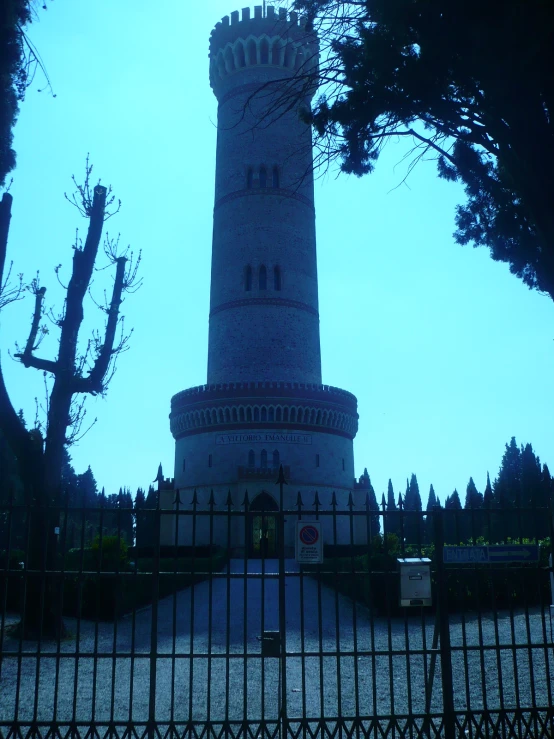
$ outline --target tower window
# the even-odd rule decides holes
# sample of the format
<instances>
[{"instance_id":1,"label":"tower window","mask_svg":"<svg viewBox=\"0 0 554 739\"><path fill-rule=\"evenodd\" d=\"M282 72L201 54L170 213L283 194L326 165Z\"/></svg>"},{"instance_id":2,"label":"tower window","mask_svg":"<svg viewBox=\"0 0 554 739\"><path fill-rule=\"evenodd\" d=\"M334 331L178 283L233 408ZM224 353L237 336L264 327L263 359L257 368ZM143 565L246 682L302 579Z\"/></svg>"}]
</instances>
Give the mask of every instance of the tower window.
<instances>
[{"instance_id":1,"label":"tower window","mask_svg":"<svg viewBox=\"0 0 554 739\"><path fill-rule=\"evenodd\" d=\"M267 273L265 265L261 265L259 272L259 289L262 290L266 290L267 288Z\"/></svg>"},{"instance_id":2,"label":"tower window","mask_svg":"<svg viewBox=\"0 0 554 739\"><path fill-rule=\"evenodd\" d=\"M247 291L251 291L252 289L252 269L250 265L248 265L245 270L245 290Z\"/></svg>"},{"instance_id":3,"label":"tower window","mask_svg":"<svg viewBox=\"0 0 554 739\"><path fill-rule=\"evenodd\" d=\"M262 166L260 169L259 178L260 187L262 188L266 188L267 184L267 172L266 168Z\"/></svg>"},{"instance_id":4,"label":"tower window","mask_svg":"<svg viewBox=\"0 0 554 739\"><path fill-rule=\"evenodd\" d=\"M208 467L211 468L212 466L212 455L210 454L208 458Z\"/></svg>"},{"instance_id":5,"label":"tower window","mask_svg":"<svg viewBox=\"0 0 554 739\"><path fill-rule=\"evenodd\" d=\"M247 171L247 187L248 189L252 189L253 185L253 171L251 167L249 167Z\"/></svg>"},{"instance_id":6,"label":"tower window","mask_svg":"<svg viewBox=\"0 0 554 739\"><path fill-rule=\"evenodd\" d=\"M267 468L267 452L264 448L261 453L261 466L263 469Z\"/></svg>"},{"instance_id":7,"label":"tower window","mask_svg":"<svg viewBox=\"0 0 554 739\"><path fill-rule=\"evenodd\" d=\"M279 266L275 266L274 269L274 288L277 292L281 290L281 271Z\"/></svg>"},{"instance_id":8,"label":"tower window","mask_svg":"<svg viewBox=\"0 0 554 739\"><path fill-rule=\"evenodd\" d=\"M315 466L318 467L320 466L320 456L321 455L317 454L315 456Z\"/></svg>"},{"instance_id":9,"label":"tower window","mask_svg":"<svg viewBox=\"0 0 554 739\"><path fill-rule=\"evenodd\" d=\"M273 167L272 176L272 182L273 188L279 188L279 171L276 165Z\"/></svg>"},{"instance_id":10,"label":"tower window","mask_svg":"<svg viewBox=\"0 0 554 739\"><path fill-rule=\"evenodd\" d=\"M278 468L280 463L280 456L278 450L274 450L273 455L273 466L274 468Z\"/></svg>"},{"instance_id":11,"label":"tower window","mask_svg":"<svg viewBox=\"0 0 554 739\"><path fill-rule=\"evenodd\" d=\"M248 456L248 465L251 469L255 467L255 454L253 450L250 450Z\"/></svg>"}]
</instances>

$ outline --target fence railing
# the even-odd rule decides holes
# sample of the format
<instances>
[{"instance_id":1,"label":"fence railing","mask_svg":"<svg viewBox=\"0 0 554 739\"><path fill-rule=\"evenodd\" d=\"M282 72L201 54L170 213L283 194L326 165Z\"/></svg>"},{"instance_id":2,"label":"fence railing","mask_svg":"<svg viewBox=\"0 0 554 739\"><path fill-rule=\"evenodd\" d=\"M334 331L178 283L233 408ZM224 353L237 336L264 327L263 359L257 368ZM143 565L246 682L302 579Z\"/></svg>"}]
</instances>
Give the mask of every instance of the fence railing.
<instances>
[{"instance_id":1,"label":"fence railing","mask_svg":"<svg viewBox=\"0 0 554 739\"><path fill-rule=\"evenodd\" d=\"M422 737L554 737L554 647L550 617L552 511L547 509L394 511L338 506L336 500L304 503L299 493L296 507L284 511L282 490L275 508L250 509L248 497L216 506L213 498L201 508L196 496L172 510L57 506L23 506L11 499L0 511L0 736L45 736L49 728L64 736L107 735L225 737ZM432 594L431 606L400 607L399 558L430 558ZM297 522L320 521L324 539L324 563L301 565L289 553ZM173 542L162 544L164 521L174 528ZM244 543L237 547L237 530Z\"/></svg>"}]
</instances>

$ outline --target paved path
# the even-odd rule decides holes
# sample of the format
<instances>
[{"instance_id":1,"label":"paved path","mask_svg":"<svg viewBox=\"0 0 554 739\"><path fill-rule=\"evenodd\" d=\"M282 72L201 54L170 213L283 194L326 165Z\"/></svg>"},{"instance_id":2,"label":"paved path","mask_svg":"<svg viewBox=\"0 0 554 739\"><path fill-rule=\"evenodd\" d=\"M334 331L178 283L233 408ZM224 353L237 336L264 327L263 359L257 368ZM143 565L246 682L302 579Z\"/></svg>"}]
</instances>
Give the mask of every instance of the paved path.
<instances>
[{"instance_id":1,"label":"paved path","mask_svg":"<svg viewBox=\"0 0 554 739\"><path fill-rule=\"evenodd\" d=\"M247 565L249 577L244 578L244 560L232 560L226 574L178 593L159 603L156 681L156 716L159 721L174 720L239 720L277 717L279 701L279 659L261 659L261 631L279 629L278 562L272 559L264 564L267 577L261 578L261 560L249 560ZM295 562L287 559L286 570L287 707L289 716L349 716L425 711L425 677L429 670L429 658L411 652L431 647L434 625L430 618L424 625L420 618L371 621L367 609L353 606L351 601L307 577L300 577ZM54 644L43 644L38 672L35 657L3 658L0 682L0 724L13 718L17 697L20 720L30 720L35 712L40 720L70 720L74 712L80 721L94 718L98 721L128 720L130 708L135 721L147 720L150 679L151 607L136 613L135 624L129 616L115 624L81 622L79 635L62 643L59 658ZM530 648L516 648L528 642L525 614L519 612L512 621L508 613L500 613L496 622L487 614L481 619L482 643L494 645L496 637L508 648L487 651L482 661L487 680L483 687L479 650L469 652L467 671L460 651L453 651L456 708L480 710L486 698L490 707L499 707L501 696L506 708L515 706L518 692L521 705L548 705L546 659L554 676L553 652L544 648L544 630L551 627L539 611L532 612L529 622ZM451 621L452 646L479 645L479 620L468 617L464 625L458 617ZM440 666L437 662L431 709L441 711ZM17 649L19 643L6 639L5 650ZM76 655L77 644L79 652L98 653L99 657ZM59 686L57 707L53 705L56 682ZM76 621L66 620L70 629L77 633ZM115 656L133 649L136 657ZM25 644L24 649L31 652L37 645ZM399 653L392 655L379 653L393 649ZM347 654L356 647L357 657Z\"/></svg>"}]
</instances>

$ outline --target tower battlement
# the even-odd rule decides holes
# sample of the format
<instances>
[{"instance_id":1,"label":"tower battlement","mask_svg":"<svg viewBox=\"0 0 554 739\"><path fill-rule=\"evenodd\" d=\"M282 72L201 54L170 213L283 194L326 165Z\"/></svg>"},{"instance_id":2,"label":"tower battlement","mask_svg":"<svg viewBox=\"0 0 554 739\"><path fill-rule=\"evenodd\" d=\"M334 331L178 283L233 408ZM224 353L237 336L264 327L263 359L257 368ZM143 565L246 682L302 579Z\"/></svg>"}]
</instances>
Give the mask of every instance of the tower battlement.
<instances>
[{"instance_id":1,"label":"tower battlement","mask_svg":"<svg viewBox=\"0 0 554 739\"><path fill-rule=\"evenodd\" d=\"M288 13L285 8L267 7L264 16L262 6L255 6L253 15L250 8L243 8L241 14L236 10L228 16L224 16L211 32L210 43L210 82L214 92L220 81L232 74L246 68L262 65L288 71L291 75L297 71L308 72L317 68L319 55L318 41L306 18L293 11Z\"/></svg>"}]
</instances>

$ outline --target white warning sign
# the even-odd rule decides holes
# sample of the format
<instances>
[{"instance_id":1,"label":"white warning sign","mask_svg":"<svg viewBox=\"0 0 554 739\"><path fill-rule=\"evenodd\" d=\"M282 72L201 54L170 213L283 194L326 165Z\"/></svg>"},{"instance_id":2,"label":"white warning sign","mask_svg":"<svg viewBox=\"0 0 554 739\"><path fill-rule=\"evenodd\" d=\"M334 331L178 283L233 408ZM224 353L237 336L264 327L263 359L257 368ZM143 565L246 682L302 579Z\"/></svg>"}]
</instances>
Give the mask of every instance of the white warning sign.
<instances>
[{"instance_id":1,"label":"white warning sign","mask_svg":"<svg viewBox=\"0 0 554 739\"><path fill-rule=\"evenodd\" d=\"M317 521L310 522L306 521L297 521L296 526L295 553L296 561L301 564L312 564L323 563L323 540L321 530L321 522Z\"/></svg>"}]
</instances>

